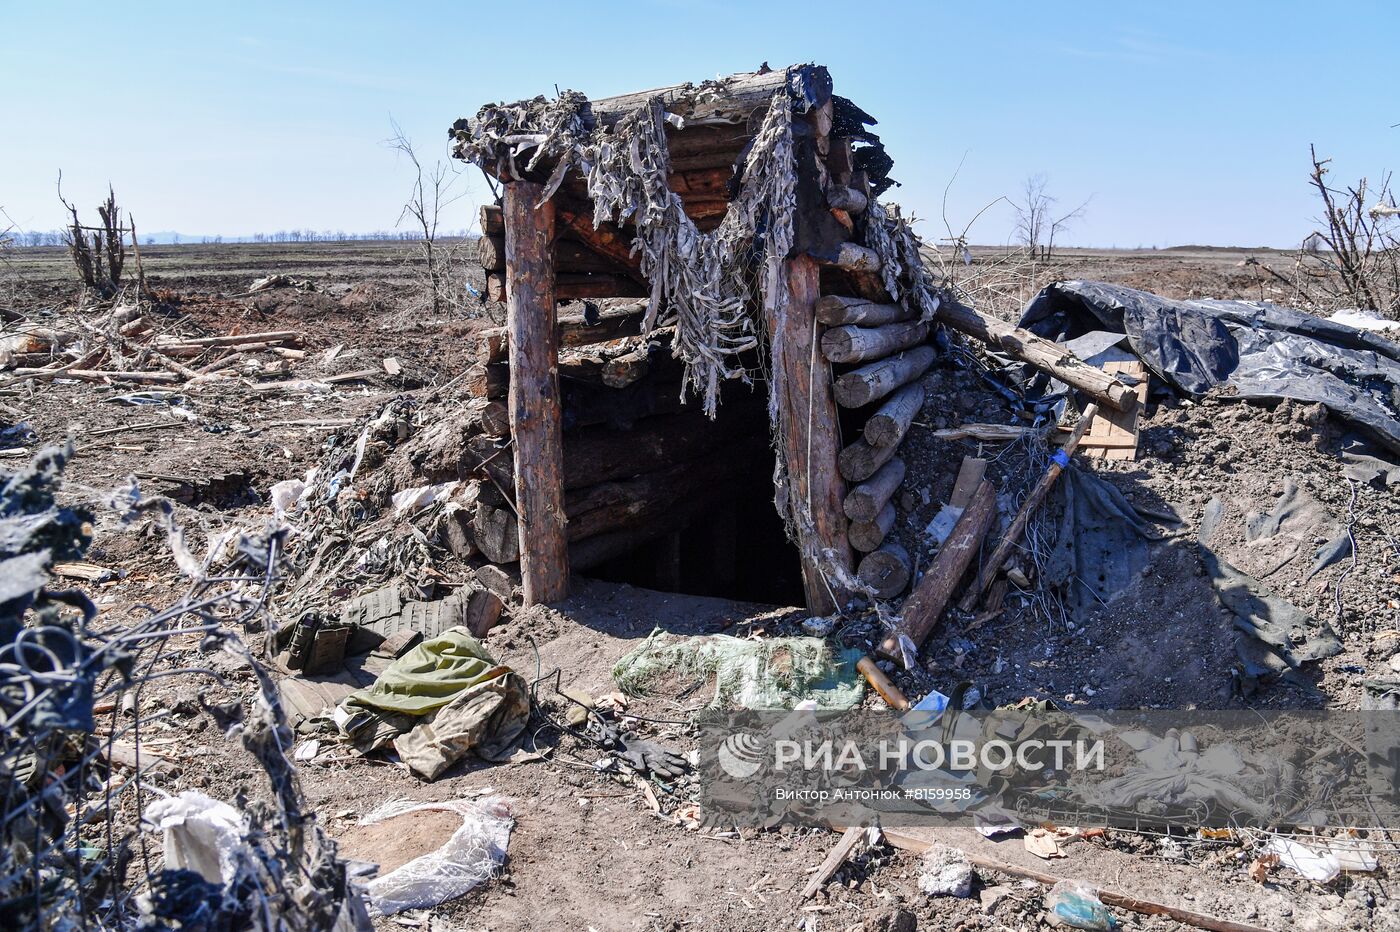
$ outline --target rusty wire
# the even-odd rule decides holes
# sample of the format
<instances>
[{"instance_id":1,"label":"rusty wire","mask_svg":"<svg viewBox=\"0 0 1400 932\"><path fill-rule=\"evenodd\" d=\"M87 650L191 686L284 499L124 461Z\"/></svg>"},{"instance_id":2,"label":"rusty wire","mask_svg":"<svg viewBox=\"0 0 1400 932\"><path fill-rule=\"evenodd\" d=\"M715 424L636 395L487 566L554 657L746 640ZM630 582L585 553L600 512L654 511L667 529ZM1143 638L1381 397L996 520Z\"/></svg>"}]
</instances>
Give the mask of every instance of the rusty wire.
<instances>
[{"instance_id":1,"label":"rusty wire","mask_svg":"<svg viewBox=\"0 0 1400 932\"><path fill-rule=\"evenodd\" d=\"M189 921L199 909L218 920L217 928L320 929L349 919L348 929L364 926L361 893L329 840L304 809L295 770L288 757L292 740L274 684L240 637L266 623L268 599L280 579L285 528L268 527L261 532L240 535L229 558L212 549L181 596L166 608L138 607L143 614L131 622L99 621L95 607L80 593L39 589L14 636L0 646L0 909L14 928L129 928L139 920ZM239 801L249 820L238 879L222 890L189 871L169 871L141 825L145 805L156 795L169 795L153 780L159 760L141 753L142 734L170 711L143 712L138 696L153 681L174 677L197 677L222 686L225 680L209 666L183 663L171 639L195 636L201 651L226 650L251 670L256 684L251 712L231 715L229 739L237 735L270 786L270 803ZM138 502L141 512L155 511L173 529L171 504L158 499ZM113 762L118 743L129 743L134 761L129 776ZM110 706L110 725L103 733L94 717L94 709Z\"/></svg>"}]
</instances>

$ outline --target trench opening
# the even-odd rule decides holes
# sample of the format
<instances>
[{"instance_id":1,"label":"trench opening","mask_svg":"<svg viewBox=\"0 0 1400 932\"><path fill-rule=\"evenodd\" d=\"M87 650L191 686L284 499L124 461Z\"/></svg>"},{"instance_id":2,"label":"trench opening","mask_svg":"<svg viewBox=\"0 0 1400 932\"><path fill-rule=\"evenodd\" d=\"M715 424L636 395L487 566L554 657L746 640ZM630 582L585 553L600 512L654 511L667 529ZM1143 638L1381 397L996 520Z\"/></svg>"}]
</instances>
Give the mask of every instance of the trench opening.
<instances>
[{"instance_id":1,"label":"trench opening","mask_svg":"<svg viewBox=\"0 0 1400 932\"><path fill-rule=\"evenodd\" d=\"M716 439L701 459L689 464L696 470L713 469L712 457L725 458L724 477L701 489L683 492L672 508L670 528L619 555L581 572L585 576L662 591L779 605L803 606L805 599L798 550L788 538L774 503L773 473L775 464L763 391L742 389L742 397L726 398L711 429L717 429Z\"/></svg>"}]
</instances>

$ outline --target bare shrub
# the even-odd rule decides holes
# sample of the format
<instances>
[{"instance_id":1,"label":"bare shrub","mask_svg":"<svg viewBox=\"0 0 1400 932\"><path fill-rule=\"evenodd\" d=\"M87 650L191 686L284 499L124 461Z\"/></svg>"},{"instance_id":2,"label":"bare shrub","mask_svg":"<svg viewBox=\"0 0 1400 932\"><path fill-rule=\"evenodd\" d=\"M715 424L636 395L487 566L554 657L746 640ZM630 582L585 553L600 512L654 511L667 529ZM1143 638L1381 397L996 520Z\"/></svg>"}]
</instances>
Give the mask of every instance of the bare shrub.
<instances>
[{"instance_id":1,"label":"bare shrub","mask_svg":"<svg viewBox=\"0 0 1400 932\"><path fill-rule=\"evenodd\" d=\"M122 272L126 257L125 234L121 220L121 212L110 185L108 198L96 208L101 226L83 225L75 206L62 197L60 174L59 183L59 198L71 216L71 224L65 232L65 241L85 290L101 299L112 299L120 290Z\"/></svg>"},{"instance_id":2,"label":"bare shrub","mask_svg":"<svg viewBox=\"0 0 1400 932\"><path fill-rule=\"evenodd\" d=\"M1041 250L1028 244L1009 245L1000 249L979 249L974 253L970 240L971 230L986 212L1002 201L1009 203L1018 215L1017 228L1013 235L1018 239L1026 239L1029 231L1046 229L1047 200L1036 200L1037 217L1030 217L1004 195L987 204L958 230L948 218L947 196L958 175L956 171L945 188L943 203L943 224L947 235L924 249L925 261L943 284L980 311L1005 320L1016 320L1021 309L1039 289L1057 277L1049 261L1041 259ZM1027 189L1039 189L1043 195L1043 175L1036 185L1028 178ZM1056 220L1050 219L1047 224L1052 228ZM1082 213L1082 205L1075 213Z\"/></svg>"},{"instance_id":3,"label":"bare shrub","mask_svg":"<svg viewBox=\"0 0 1400 932\"><path fill-rule=\"evenodd\" d=\"M1374 188L1366 178L1344 188L1333 187L1326 181L1330 159L1320 159L1312 146L1310 183L1323 203L1323 215L1317 219L1318 228L1305 239L1298 253L1296 284L1300 300L1318 309L1362 308L1390 318L1400 318L1400 224L1395 220L1399 215L1388 173Z\"/></svg>"}]
</instances>

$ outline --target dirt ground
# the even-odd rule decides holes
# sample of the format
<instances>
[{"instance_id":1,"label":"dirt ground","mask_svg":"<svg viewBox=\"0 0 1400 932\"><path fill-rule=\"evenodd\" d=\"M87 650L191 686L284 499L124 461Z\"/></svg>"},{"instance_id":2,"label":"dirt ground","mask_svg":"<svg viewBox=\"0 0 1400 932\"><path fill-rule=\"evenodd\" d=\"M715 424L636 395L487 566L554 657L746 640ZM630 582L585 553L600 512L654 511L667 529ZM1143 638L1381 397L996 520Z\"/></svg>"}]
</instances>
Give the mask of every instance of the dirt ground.
<instances>
[{"instance_id":1,"label":"dirt ground","mask_svg":"<svg viewBox=\"0 0 1400 932\"><path fill-rule=\"evenodd\" d=\"M1318 412L1287 404L1268 407L1209 397L1197 402L1153 400L1145 413L1137 461L1095 462L1092 468L1133 502L1163 516L1151 561L1129 592L1108 604L1074 613L1032 593L1009 593L1002 613L971 628L964 621L934 632L922 668L896 679L912 699L970 680L991 707L1032 698L1075 709L1359 708L1363 679L1388 674L1400 659L1400 499L1395 490L1348 481L1338 456L1342 432ZM403 370L323 391L259 393L240 382L172 396L131 397L132 389L0 378L0 404L21 414L33 436L10 435L2 464L19 463L17 451L73 438L79 452L68 471L67 495L99 510L91 561L119 572L120 579L88 586L106 617L118 619L171 598L179 576L153 524L120 525L103 503L133 475L145 490L178 498L182 521L207 532L268 522L270 485L305 473L394 398L422 400L465 368L476 332L499 319L500 308L482 305L435 316L418 300L407 246L358 244L158 247L142 250L147 277L165 300L163 327L187 335L296 329L307 353L284 379L375 369L392 356ZM918 891L918 858L884 845L855 856L810 903L797 894L838 836L824 829L717 831L687 824L685 786L653 807L639 786L594 768L598 753L565 740L549 759L459 766L437 782L423 784L393 762L359 757L339 745L301 765L302 789L320 821L358 855L399 862L431 846L443 823L425 817L391 835L367 833L354 822L388 799L438 800L490 794L507 798L516 821L502 875L467 896L437 908L379 922L384 929L901 929L905 911L924 929L1043 929L1043 887L979 867L971 899L931 898ZM1026 852L1019 838L988 840L970 830L948 829L947 843L999 859L1271 929L1400 929L1396 857L1385 854L1380 871L1317 885L1278 869L1261 885L1248 877L1251 852L1241 843L1112 831L1066 848L1067 857L1048 865ZM495 656L532 680L558 668L560 685L598 695L614 691L611 666L657 627L680 633L786 633L807 615L796 610L579 579L570 600L550 608L514 609L486 641ZM1216 601L1194 542L1205 504L1218 496L1226 512L1215 542L1222 555L1340 633L1345 651L1314 666L1305 682L1241 686L1229 617ZM944 360L923 379L928 402L902 453L910 469L899 496L897 533L922 567L934 551L921 532L947 499L961 458L980 451L976 441L939 441L931 432L970 421L1006 423L1009 411L999 396ZM1248 259L1283 269L1292 258L1276 253L1185 249L1144 252L1066 251L1005 297L1008 308L1051 279L1085 278L1129 284L1172 297L1283 298ZM142 703L174 711L162 729L181 768L166 790L197 788L220 799L265 794L251 763L190 698L192 690L222 691L194 677L146 690ZM14 310L48 326L69 318L75 289L58 249L22 252ZM1263 543L1246 540L1244 518L1273 508L1288 481L1314 500L1309 523ZM228 655L203 655L191 640L178 645L171 661L210 666L225 677L231 697L246 698L252 675ZM703 689L633 700L629 714L679 723L703 701ZM1027 483L1029 464L1018 452L984 445L990 477L1006 488ZM1350 527L1357 558L1310 573L1316 545ZM286 288L244 296L252 279L275 272L311 281L314 291ZM880 633L868 619L853 617L836 630L843 643L868 648ZM680 749L693 747L694 734L685 724L642 724L645 731ZM1128 929L1175 929L1177 922L1118 909L1115 917Z\"/></svg>"}]
</instances>

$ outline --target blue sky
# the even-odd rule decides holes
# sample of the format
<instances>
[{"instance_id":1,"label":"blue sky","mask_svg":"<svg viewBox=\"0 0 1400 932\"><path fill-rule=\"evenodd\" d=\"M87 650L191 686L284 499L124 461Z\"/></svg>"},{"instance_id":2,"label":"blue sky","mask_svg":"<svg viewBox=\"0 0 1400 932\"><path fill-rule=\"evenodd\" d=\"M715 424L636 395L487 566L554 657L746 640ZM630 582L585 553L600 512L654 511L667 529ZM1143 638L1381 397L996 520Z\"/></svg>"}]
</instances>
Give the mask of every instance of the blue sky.
<instances>
[{"instance_id":1,"label":"blue sky","mask_svg":"<svg viewBox=\"0 0 1400 932\"><path fill-rule=\"evenodd\" d=\"M958 228L997 196L1015 194L1029 174L1045 173L1052 193L1068 206L1092 198L1085 216L1065 239L1078 244L1125 247L1192 243L1293 246L1309 231L1316 210L1307 188L1309 142L1333 157L1338 179L1377 175L1400 162L1400 100L1393 55L1400 28L1400 3L1182 3L730 3L726 2L584 3L197 3L134 2L122 5L0 0L0 58L9 81L0 101L0 204L22 227L47 230L62 223L53 183L60 167L69 198L94 205L110 180L145 231L240 234L294 227L362 231L394 227L409 180L404 165L384 144L393 116L428 158L446 158L446 126L486 102L575 88L595 97L809 59L829 65L838 91L876 116L903 186L887 194L921 219L925 237L941 237L944 188L963 162L946 202L949 220ZM1001 243L1011 234L1011 213L998 204L973 227L974 242ZM485 188L468 176L446 225L469 227Z\"/></svg>"}]
</instances>

